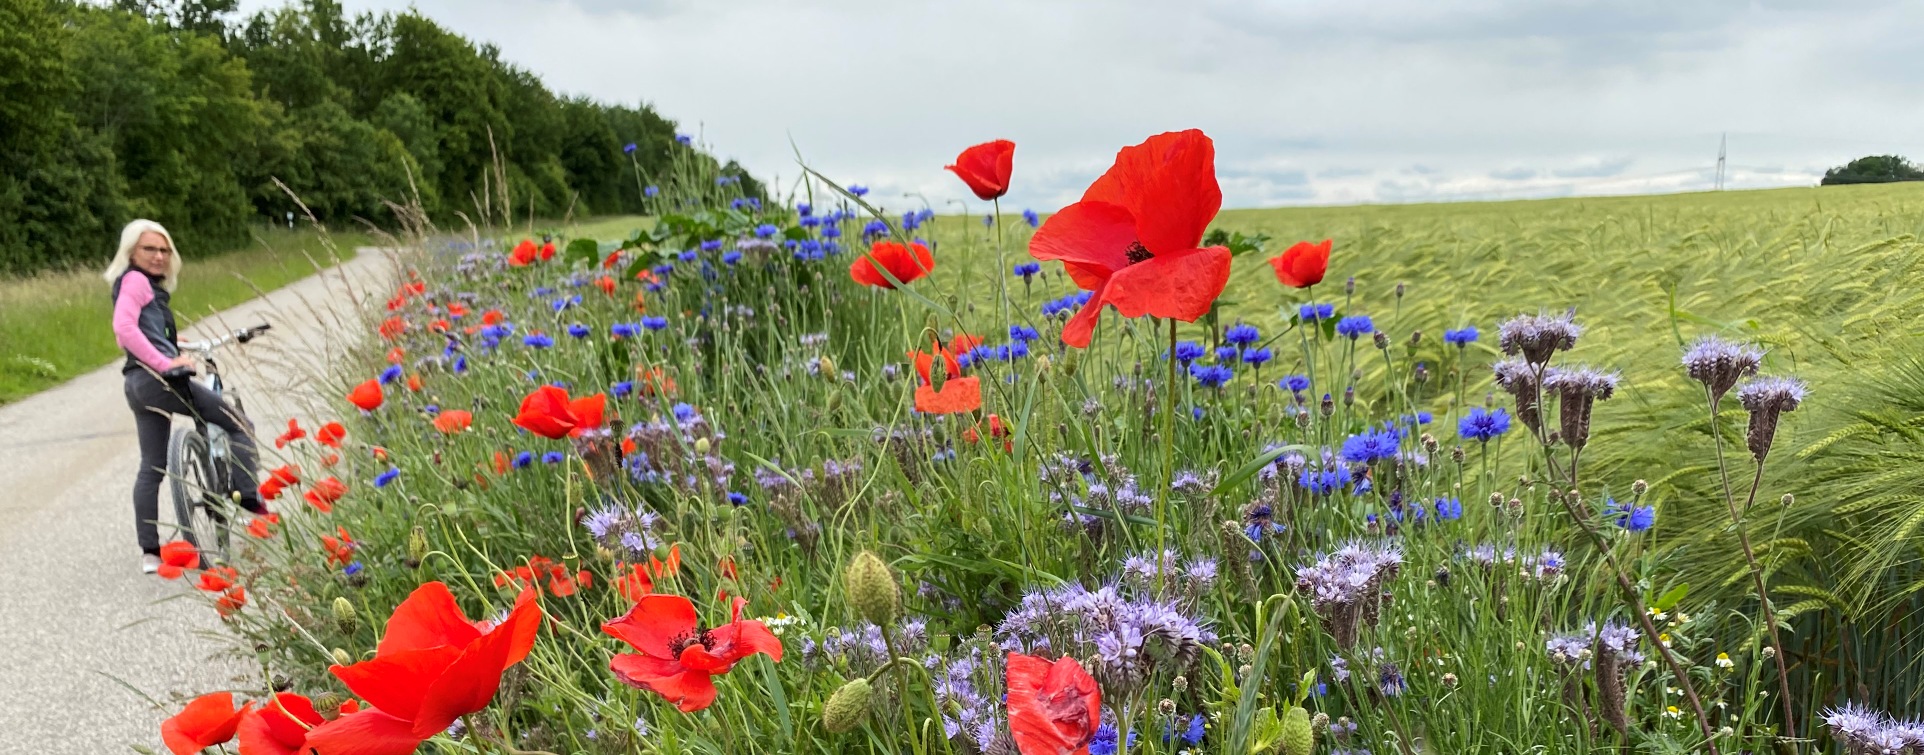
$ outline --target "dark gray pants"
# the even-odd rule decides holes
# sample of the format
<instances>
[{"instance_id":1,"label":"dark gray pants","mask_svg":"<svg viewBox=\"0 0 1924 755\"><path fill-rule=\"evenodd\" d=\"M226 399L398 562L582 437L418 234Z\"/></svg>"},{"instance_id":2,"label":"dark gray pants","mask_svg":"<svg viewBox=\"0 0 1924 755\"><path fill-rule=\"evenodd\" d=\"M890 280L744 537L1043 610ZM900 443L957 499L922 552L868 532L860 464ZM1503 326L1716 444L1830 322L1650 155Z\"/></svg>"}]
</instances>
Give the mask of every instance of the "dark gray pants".
<instances>
[{"instance_id":1,"label":"dark gray pants","mask_svg":"<svg viewBox=\"0 0 1924 755\"><path fill-rule=\"evenodd\" d=\"M256 478L257 460L252 423L200 383L187 380L163 380L143 368L124 372L125 396L134 414L141 459L133 491L138 542L143 552L158 553L161 543L157 529L160 484L165 476L173 415L196 417L227 432L233 463L226 465L230 474L229 489L240 491L244 497L243 506L251 510L264 511L259 502Z\"/></svg>"}]
</instances>

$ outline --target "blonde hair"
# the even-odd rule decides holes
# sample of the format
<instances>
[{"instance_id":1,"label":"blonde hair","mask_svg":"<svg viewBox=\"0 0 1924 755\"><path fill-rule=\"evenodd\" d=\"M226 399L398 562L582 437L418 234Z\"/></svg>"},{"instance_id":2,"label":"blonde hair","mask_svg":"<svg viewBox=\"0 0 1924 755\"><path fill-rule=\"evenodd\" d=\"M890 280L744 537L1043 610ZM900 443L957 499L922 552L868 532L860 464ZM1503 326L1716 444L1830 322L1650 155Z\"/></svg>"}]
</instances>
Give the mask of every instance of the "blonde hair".
<instances>
[{"instance_id":1,"label":"blonde hair","mask_svg":"<svg viewBox=\"0 0 1924 755\"><path fill-rule=\"evenodd\" d=\"M170 292L176 288L182 267L181 255L169 232L157 222L145 219L135 219L123 228L116 254L102 276L110 285L116 283L131 266L131 254L143 234L153 232L165 238L171 253L169 257L169 270L161 284L162 288Z\"/></svg>"}]
</instances>

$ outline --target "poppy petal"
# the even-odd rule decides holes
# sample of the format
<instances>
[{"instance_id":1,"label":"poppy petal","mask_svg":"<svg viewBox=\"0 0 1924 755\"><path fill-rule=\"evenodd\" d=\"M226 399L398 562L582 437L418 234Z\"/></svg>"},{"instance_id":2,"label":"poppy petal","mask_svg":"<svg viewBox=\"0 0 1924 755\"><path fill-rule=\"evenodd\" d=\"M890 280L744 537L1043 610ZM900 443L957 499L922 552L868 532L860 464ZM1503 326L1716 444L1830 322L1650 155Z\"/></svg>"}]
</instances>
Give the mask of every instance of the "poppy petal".
<instances>
[{"instance_id":1,"label":"poppy petal","mask_svg":"<svg viewBox=\"0 0 1924 755\"><path fill-rule=\"evenodd\" d=\"M464 647L482 635L467 619L444 582L432 581L417 587L393 612L387 623L385 632L376 649L377 655L381 655L446 646Z\"/></svg>"},{"instance_id":2,"label":"poppy petal","mask_svg":"<svg viewBox=\"0 0 1924 755\"><path fill-rule=\"evenodd\" d=\"M611 661L610 668L618 679L629 685L655 692L685 713L701 710L712 704L717 694L710 674L687 669L677 662L638 654L616 654Z\"/></svg>"},{"instance_id":3,"label":"poppy petal","mask_svg":"<svg viewBox=\"0 0 1924 755\"><path fill-rule=\"evenodd\" d=\"M1094 296L1069 320L1065 323L1060 338L1065 344L1077 348L1087 348L1106 302L1105 299L1110 287L1106 281L1102 286L1094 290Z\"/></svg>"},{"instance_id":4,"label":"poppy petal","mask_svg":"<svg viewBox=\"0 0 1924 755\"><path fill-rule=\"evenodd\" d=\"M669 646L671 639L694 632L698 619L696 608L686 597L674 595L645 595L625 616L602 623L604 632L628 644L643 653L655 658L671 658L675 655Z\"/></svg>"},{"instance_id":5,"label":"poppy petal","mask_svg":"<svg viewBox=\"0 0 1924 755\"><path fill-rule=\"evenodd\" d=\"M778 663L783 657L783 644L761 621L748 620L735 622L713 629L710 634L710 644L713 653L733 663L758 653L766 654Z\"/></svg>"},{"instance_id":6,"label":"poppy petal","mask_svg":"<svg viewBox=\"0 0 1924 755\"><path fill-rule=\"evenodd\" d=\"M307 733L305 745L318 755L408 755L414 752L426 738L413 736L411 722L377 709L369 709L346 715L312 729Z\"/></svg>"},{"instance_id":7,"label":"poppy petal","mask_svg":"<svg viewBox=\"0 0 1924 755\"><path fill-rule=\"evenodd\" d=\"M413 717L412 732L423 739L445 730L456 718L486 708L498 691L503 671L527 654L539 625L540 613L533 601L532 592L524 591L518 599L516 607L502 624L468 646L427 689L420 707Z\"/></svg>"},{"instance_id":8,"label":"poppy petal","mask_svg":"<svg viewBox=\"0 0 1924 755\"><path fill-rule=\"evenodd\" d=\"M1159 255L1195 248L1221 206L1221 192L1215 176L1213 142L1199 129L1155 135L1140 144L1119 150L1114 166L1087 189L1081 201L1109 202L1125 207L1135 219L1137 236L1148 250Z\"/></svg>"},{"instance_id":9,"label":"poppy petal","mask_svg":"<svg viewBox=\"0 0 1924 755\"><path fill-rule=\"evenodd\" d=\"M524 428L537 435L552 439L560 439L567 436L576 426L575 418L569 410L569 397L566 391L551 385L544 385L524 397L513 423Z\"/></svg>"},{"instance_id":10,"label":"poppy petal","mask_svg":"<svg viewBox=\"0 0 1924 755\"><path fill-rule=\"evenodd\" d=\"M605 411L606 395L598 393L594 395L572 400L568 406L569 412L575 419L576 427L575 432L587 429L601 428L605 421L604 416Z\"/></svg>"},{"instance_id":11,"label":"poppy petal","mask_svg":"<svg viewBox=\"0 0 1924 755\"><path fill-rule=\"evenodd\" d=\"M1192 322L1206 314L1225 286L1230 272L1231 256L1226 247L1210 247L1177 254L1161 255L1118 272L1111 278L1103 294L1098 299L1112 303L1124 317L1156 316Z\"/></svg>"},{"instance_id":12,"label":"poppy petal","mask_svg":"<svg viewBox=\"0 0 1924 755\"><path fill-rule=\"evenodd\" d=\"M463 654L463 647L443 647L379 654L375 658L348 666L333 666L329 670L358 696L372 705L398 717L412 720L421 709L431 687Z\"/></svg>"},{"instance_id":13,"label":"poppy petal","mask_svg":"<svg viewBox=\"0 0 1924 755\"><path fill-rule=\"evenodd\" d=\"M1029 244L1030 255L1039 260L1060 260L1082 266L1088 272L1119 270L1131 264L1127 253L1130 246L1137 242L1137 222L1128 209L1118 204L1095 201L1083 201L1068 206L1050 217L1035 233ZM1084 276L1078 276L1079 285L1084 282Z\"/></svg>"},{"instance_id":14,"label":"poppy petal","mask_svg":"<svg viewBox=\"0 0 1924 755\"><path fill-rule=\"evenodd\" d=\"M932 385L924 384L917 387L914 395L916 410L928 414L954 414L970 412L980 408L982 402L979 378L974 376L947 379L938 392Z\"/></svg>"},{"instance_id":15,"label":"poppy petal","mask_svg":"<svg viewBox=\"0 0 1924 755\"><path fill-rule=\"evenodd\" d=\"M208 747L228 741L233 737L241 720L252 708L251 702L238 710L233 707L233 696L229 691L203 695L191 701L178 713L162 722L161 731L164 744L176 755L193 755Z\"/></svg>"}]
</instances>

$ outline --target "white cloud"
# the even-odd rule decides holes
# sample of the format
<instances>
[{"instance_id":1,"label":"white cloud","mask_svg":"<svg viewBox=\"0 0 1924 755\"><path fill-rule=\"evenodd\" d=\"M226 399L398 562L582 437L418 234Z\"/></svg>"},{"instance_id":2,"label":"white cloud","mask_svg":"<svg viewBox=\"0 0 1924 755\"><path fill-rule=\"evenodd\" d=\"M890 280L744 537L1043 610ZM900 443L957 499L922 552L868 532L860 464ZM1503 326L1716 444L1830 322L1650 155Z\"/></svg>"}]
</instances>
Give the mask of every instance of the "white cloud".
<instances>
[{"instance_id":1,"label":"white cloud","mask_svg":"<svg viewBox=\"0 0 1924 755\"><path fill-rule=\"evenodd\" d=\"M1924 5L1888 0L1817 3L1533 0L1210 2L1178 4L1148 0L980 0L970 3L736 0L509 2L505 0L412 0L421 12L471 39L490 41L557 90L625 102L645 100L762 176L796 177L791 141L819 169L902 207L926 199L940 210L969 195L942 167L967 145L1000 137L1017 141L1015 184L1004 206L1050 208L1073 200L1121 147L1163 130L1200 127L1216 138L1226 206L1605 194L1709 188L1719 135L1729 132L1732 187L1813 184L1823 168L1865 153L1918 152L1912 125L1924 117L1924 42L1909 31L1924 26ZM408 0L345 0L350 11L400 9Z\"/></svg>"}]
</instances>

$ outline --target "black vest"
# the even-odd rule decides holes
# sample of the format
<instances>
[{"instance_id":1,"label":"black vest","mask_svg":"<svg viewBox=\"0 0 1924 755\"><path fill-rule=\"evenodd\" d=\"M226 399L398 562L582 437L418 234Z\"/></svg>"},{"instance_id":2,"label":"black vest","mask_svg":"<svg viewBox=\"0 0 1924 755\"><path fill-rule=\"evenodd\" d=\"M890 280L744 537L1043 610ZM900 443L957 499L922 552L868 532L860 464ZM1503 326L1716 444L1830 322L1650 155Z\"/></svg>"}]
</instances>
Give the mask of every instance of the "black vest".
<instances>
[{"instance_id":1,"label":"black vest","mask_svg":"<svg viewBox=\"0 0 1924 755\"><path fill-rule=\"evenodd\" d=\"M170 305L170 293L161 284L164 279L149 274L136 268L129 268L111 287L111 300L117 302L122 283L129 274L147 275L154 297L139 312L137 322L140 331L156 349L169 358L179 356L179 351L176 342L177 333L175 321ZM127 356L122 373L147 368L144 364L123 349Z\"/></svg>"}]
</instances>

